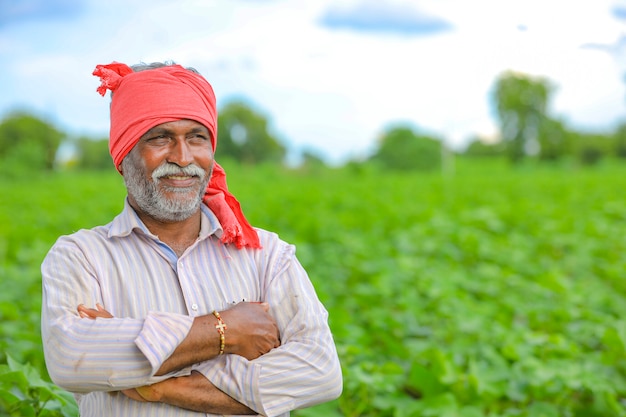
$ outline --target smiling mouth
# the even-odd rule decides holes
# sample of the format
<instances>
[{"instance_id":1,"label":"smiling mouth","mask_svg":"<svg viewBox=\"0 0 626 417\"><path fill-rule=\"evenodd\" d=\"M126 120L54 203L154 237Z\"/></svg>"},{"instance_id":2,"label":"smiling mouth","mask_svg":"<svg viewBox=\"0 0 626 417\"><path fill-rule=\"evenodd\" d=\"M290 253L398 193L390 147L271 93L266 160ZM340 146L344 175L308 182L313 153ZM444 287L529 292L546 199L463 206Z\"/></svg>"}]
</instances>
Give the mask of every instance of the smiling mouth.
<instances>
[{"instance_id":1,"label":"smiling mouth","mask_svg":"<svg viewBox=\"0 0 626 417\"><path fill-rule=\"evenodd\" d=\"M169 175L163 176L158 178L159 182L168 187L175 188L187 188L195 186L199 182L199 177L194 175L188 175L180 174L178 175Z\"/></svg>"},{"instance_id":2,"label":"smiling mouth","mask_svg":"<svg viewBox=\"0 0 626 417\"><path fill-rule=\"evenodd\" d=\"M195 178L195 176L183 175L169 175L171 176L167 176L161 177L161 179L180 180L186 180L191 178Z\"/></svg>"}]
</instances>

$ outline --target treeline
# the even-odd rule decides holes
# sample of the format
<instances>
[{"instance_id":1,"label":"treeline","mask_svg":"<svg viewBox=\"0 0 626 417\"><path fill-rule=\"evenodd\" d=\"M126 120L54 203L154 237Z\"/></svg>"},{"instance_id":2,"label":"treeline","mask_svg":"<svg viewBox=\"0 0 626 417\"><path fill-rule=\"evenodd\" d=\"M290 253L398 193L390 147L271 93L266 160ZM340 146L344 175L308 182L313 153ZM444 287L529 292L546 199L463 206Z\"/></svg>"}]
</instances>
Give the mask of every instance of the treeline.
<instances>
[{"instance_id":1,"label":"treeline","mask_svg":"<svg viewBox=\"0 0 626 417\"><path fill-rule=\"evenodd\" d=\"M574 160L583 165L591 165L607 157L626 158L626 121L613 131L602 133L588 133L577 131L567 126L566 122L557 115L550 114L548 110L555 86L547 79L514 72L505 72L496 80L491 99L497 112L500 135L499 140L492 144L478 137L471 142L464 153L471 156L505 156L513 163L518 163L526 159L532 158L541 161L555 161L567 158Z\"/></svg>"},{"instance_id":2,"label":"treeline","mask_svg":"<svg viewBox=\"0 0 626 417\"><path fill-rule=\"evenodd\" d=\"M50 123L27 112L17 111L9 114L0 123L0 154L1 170L9 172L27 166L31 169L42 171L48 171L56 169L87 169L92 170L111 169L113 164L108 149L108 138L78 137L71 137ZM218 122L218 151L221 158L227 157L247 164L270 163L283 163L287 152L286 148L268 129L268 119L263 115L242 102L234 102L221 109Z\"/></svg>"},{"instance_id":3,"label":"treeline","mask_svg":"<svg viewBox=\"0 0 626 417\"><path fill-rule=\"evenodd\" d=\"M513 72L504 72L495 82L491 99L498 116L500 137L489 142L484 138L473 138L465 150L454 152L471 157L506 157L513 165L529 159L550 162L568 158L583 165L592 165L604 158L626 158L626 122L610 133L582 133L569 128L565 122L547 111L554 87L549 80ZM17 111L9 114L0 122L0 171L6 174L22 172L25 167L37 171L49 171L57 169L110 169L112 165L108 150L108 138L71 137L50 123L30 113ZM271 132L267 116L242 101L229 103L220 109L218 120L218 155L220 159L228 158L246 164L285 164L288 151L287 145ZM347 162L354 166L368 165L394 170L437 170L453 152L447 149L444 138L424 132L408 124L399 124L389 126L380 137L372 154L362 159ZM323 155L306 150L301 157L301 167L324 167L325 163Z\"/></svg>"}]
</instances>

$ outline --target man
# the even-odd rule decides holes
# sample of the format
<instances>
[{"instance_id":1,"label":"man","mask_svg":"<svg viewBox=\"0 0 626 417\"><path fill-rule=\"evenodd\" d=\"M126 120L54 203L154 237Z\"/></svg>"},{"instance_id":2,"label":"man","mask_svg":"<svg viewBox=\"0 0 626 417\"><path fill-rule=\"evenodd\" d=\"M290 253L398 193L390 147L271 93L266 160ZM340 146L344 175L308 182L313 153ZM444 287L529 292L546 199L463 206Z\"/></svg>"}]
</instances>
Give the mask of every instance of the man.
<instances>
[{"instance_id":1,"label":"man","mask_svg":"<svg viewBox=\"0 0 626 417\"><path fill-rule=\"evenodd\" d=\"M133 68L119 63L98 66L94 72L103 81L98 91L112 90L110 150L116 168L123 175L128 194L123 211L110 224L60 237L43 261L42 337L48 372L55 383L74 393L82 416L192 416L202 414L234 414L289 415L289 411L334 399L342 393L341 371L325 312L305 272L295 257L295 249L272 233L251 227L226 185L224 170L214 161L217 135L217 115L214 93L208 82L195 71L176 65L155 64Z\"/></svg>"}]
</instances>

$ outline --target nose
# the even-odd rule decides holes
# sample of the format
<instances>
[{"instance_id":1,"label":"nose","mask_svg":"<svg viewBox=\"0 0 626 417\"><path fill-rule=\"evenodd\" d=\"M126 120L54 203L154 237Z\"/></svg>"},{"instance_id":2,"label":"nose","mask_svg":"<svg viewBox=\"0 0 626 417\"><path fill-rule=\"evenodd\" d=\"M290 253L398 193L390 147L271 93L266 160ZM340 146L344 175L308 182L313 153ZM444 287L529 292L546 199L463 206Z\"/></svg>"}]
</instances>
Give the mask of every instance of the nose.
<instances>
[{"instance_id":1,"label":"nose","mask_svg":"<svg viewBox=\"0 0 626 417\"><path fill-rule=\"evenodd\" d=\"M174 143L170 152L168 156L168 162L176 164L181 167L185 167L193 162L193 158L192 151L189 145L185 139L177 139Z\"/></svg>"}]
</instances>

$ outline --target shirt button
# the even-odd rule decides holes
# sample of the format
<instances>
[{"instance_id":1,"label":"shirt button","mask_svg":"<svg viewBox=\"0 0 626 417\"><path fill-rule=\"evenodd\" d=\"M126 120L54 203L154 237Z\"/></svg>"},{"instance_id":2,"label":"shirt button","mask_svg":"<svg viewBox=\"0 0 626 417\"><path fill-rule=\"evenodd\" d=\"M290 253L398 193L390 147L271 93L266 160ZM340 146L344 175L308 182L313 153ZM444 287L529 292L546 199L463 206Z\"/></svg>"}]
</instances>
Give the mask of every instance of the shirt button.
<instances>
[{"instance_id":1,"label":"shirt button","mask_svg":"<svg viewBox=\"0 0 626 417\"><path fill-rule=\"evenodd\" d=\"M193 311L197 311L198 309L198 305L194 303L195 304L192 304L191 308Z\"/></svg>"}]
</instances>

